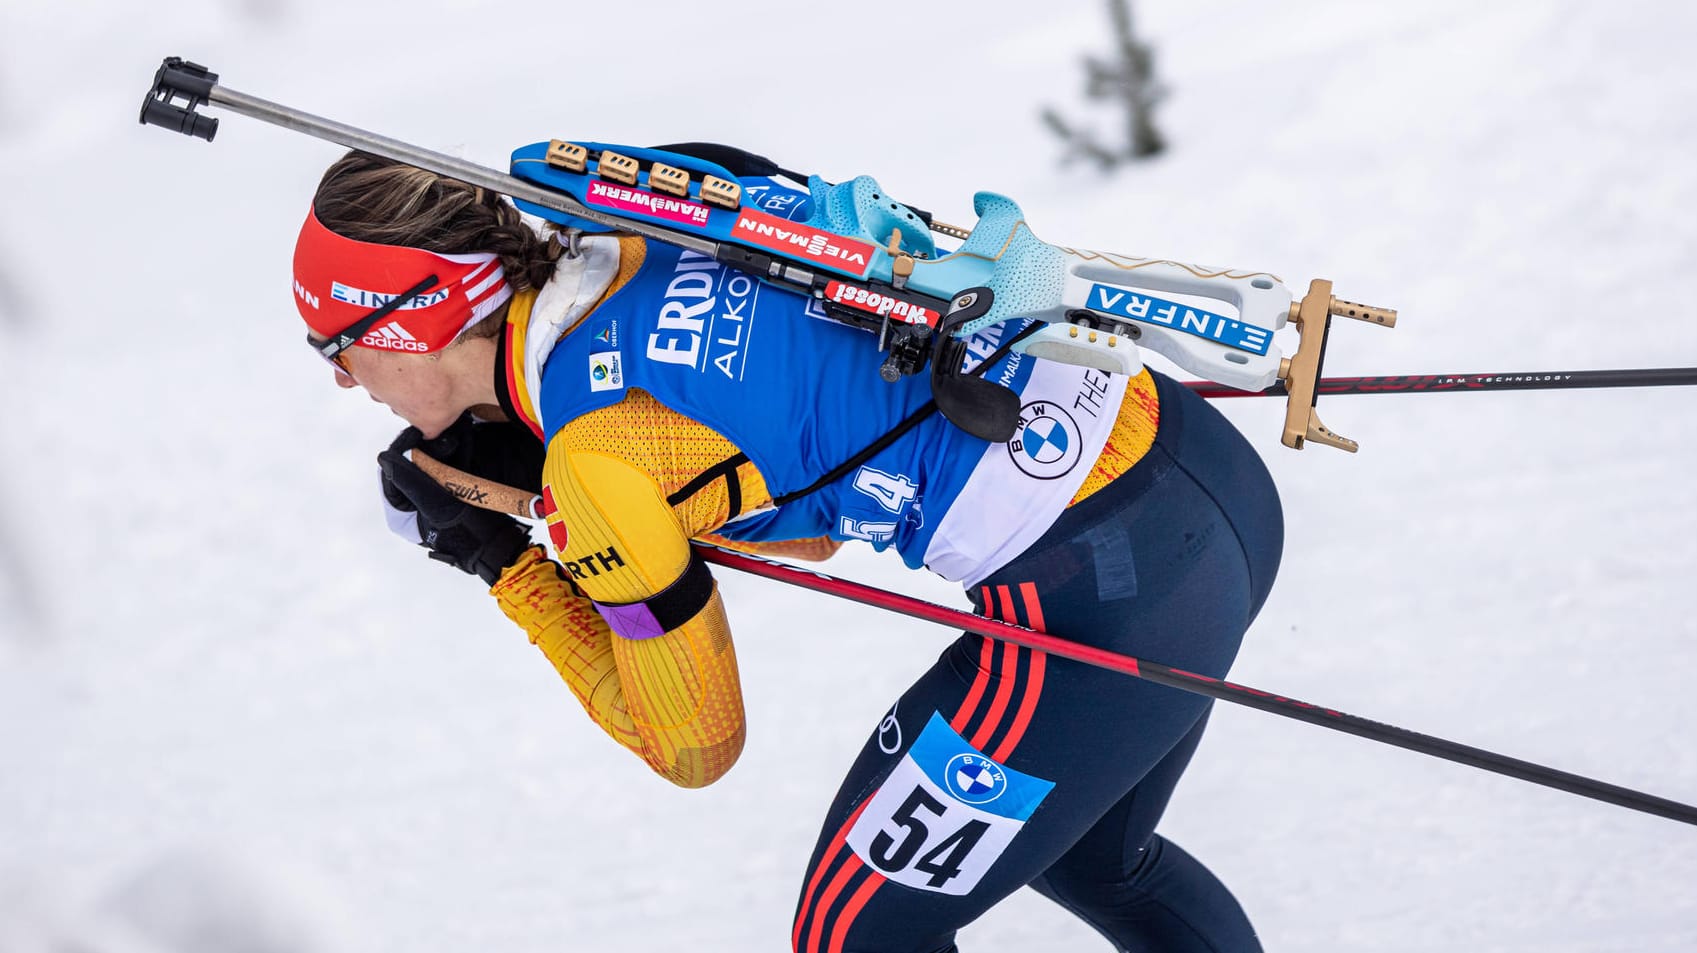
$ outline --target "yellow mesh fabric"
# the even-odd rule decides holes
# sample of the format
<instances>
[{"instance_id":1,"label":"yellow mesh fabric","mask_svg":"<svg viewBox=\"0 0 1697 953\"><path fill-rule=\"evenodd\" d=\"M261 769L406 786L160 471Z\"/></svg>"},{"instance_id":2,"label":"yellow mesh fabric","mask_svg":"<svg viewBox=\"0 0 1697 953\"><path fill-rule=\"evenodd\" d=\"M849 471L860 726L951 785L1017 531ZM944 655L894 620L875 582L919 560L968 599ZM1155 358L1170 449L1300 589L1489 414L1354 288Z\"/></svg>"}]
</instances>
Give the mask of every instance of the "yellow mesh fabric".
<instances>
[{"instance_id":1,"label":"yellow mesh fabric","mask_svg":"<svg viewBox=\"0 0 1697 953\"><path fill-rule=\"evenodd\" d=\"M721 434L669 408L644 391L632 388L620 403L585 414L567 423L553 439L566 453L597 453L618 457L653 477L667 498L705 472L741 451ZM687 535L694 538L722 526L730 517L728 485L719 478L672 508ZM761 475L751 462L737 468L743 513L770 505L771 496Z\"/></svg>"},{"instance_id":2,"label":"yellow mesh fabric","mask_svg":"<svg viewBox=\"0 0 1697 953\"><path fill-rule=\"evenodd\" d=\"M607 604L639 603L663 591L680 577L688 560L687 540L698 537L739 550L817 559L826 558L841 544L825 539L758 544L733 543L713 535L731 516L729 487L720 476L672 505L667 498L740 452L726 437L633 387L620 402L568 421L551 439L544 471L549 530L561 561L554 563L537 550L528 551L491 590L507 616L527 631L601 729L673 783L693 788L714 782L737 761L746 733L734 648L718 590L693 618L654 638L629 638L612 631L588 598ZM1151 446L1160 414L1152 380L1146 372L1131 381L1106 447L1073 502L1083 499L1131 467ZM742 513L770 506L771 495L755 465L745 462L737 467ZM621 239L620 270L607 295L627 283L641 265L646 247L640 239ZM587 598L574 592L563 574L567 571Z\"/></svg>"},{"instance_id":3,"label":"yellow mesh fabric","mask_svg":"<svg viewBox=\"0 0 1697 953\"><path fill-rule=\"evenodd\" d=\"M691 620L661 637L637 640L614 637L613 651L628 703L652 767L682 787L700 787L725 774L739 757L745 736L743 709L734 651L720 598L716 590L708 604Z\"/></svg>"},{"instance_id":4,"label":"yellow mesh fabric","mask_svg":"<svg viewBox=\"0 0 1697 953\"><path fill-rule=\"evenodd\" d=\"M657 638L635 640L615 635L588 599L573 594L557 566L534 547L503 574L491 591L505 614L523 629L554 666L595 723L613 739L642 758L656 773L683 787L702 787L722 777L738 760L745 736L742 701L734 651L717 591L696 618Z\"/></svg>"},{"instance_id":5,"label":"yellow mesh fabric","mask_svg":"<svg viewBox=\"0 0 1697 953\"><path fill-rule=\"evenodd\" d=\"M1154 381L1146 369L1128 381L1126 392L1114 425L1102 452L1082 485L1068 505L1074 505L1107 485L1130 468L1147 453L1154 441L1160 418L1159 403Z\"/></svg>"},{"instance_id":6,"label":"yellow mesh fabric","mask_svg":"<svg viewBox=\"0 0 1697 953\"><path fill-rule=\"evenodd\" d=\"M697 537L704 542L730 550L777 558L796 559L807 561L822 561L834 555L843 542L827 537L760 542L737 541L713 534L702 534Z\"/></svg>"},{"instance_id":7,"label":"yellow mesh fabric","mask_svg":"<svg viewBox=\"0 0 1697 953\"><path fill-rule=\"evenodd\" d=\"M506 571L491 590L504 614L528 633L529 638L548 658L594 722L618 743L642 755L642 741L624 700L613 654L613 633L588 600L572 593L555 563L547 559L540 547L531 547Z\"/></svg>"}]
</instances>

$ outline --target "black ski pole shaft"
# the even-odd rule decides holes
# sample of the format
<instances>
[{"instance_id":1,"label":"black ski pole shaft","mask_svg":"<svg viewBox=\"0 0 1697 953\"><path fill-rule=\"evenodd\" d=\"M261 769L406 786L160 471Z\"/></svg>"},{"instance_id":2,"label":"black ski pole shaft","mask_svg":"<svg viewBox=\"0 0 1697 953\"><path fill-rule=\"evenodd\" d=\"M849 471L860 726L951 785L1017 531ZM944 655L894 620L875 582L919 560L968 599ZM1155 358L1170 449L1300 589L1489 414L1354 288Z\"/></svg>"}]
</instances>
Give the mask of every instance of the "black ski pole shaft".
<instances>
[{"instance_id":1,"label":"black ski pole shaft","mask_svg":"<svg viewBox=\"0 0 1697 953\"><path fill-rule=\"evenodd\" d=\"M1634 810L1697 826L1697 807L1560 770L1367 719L1303 701L1090 646L1016 625L776 562L700 545L694 549L709 562L763 577L964 630L1196 694L1252 708Z\"/></svg>"},{"instance_id":2,"label":"black ski pole shaft","mask_svg":"<svg viewBox=\"0 0 1697 953\"><path fill-rule=\"evenodd\" d=\"M1407 375L1323 378L1318 383L1316 395L1481 392L1488 391L1607 388L1697 385L1697 367L1635 369ZM1288 391L1282 381L1259 392L1237 390L1206 381L1192 381L1185 384L1204 398L1286 396Z\"/></svg>"}]
</instances>

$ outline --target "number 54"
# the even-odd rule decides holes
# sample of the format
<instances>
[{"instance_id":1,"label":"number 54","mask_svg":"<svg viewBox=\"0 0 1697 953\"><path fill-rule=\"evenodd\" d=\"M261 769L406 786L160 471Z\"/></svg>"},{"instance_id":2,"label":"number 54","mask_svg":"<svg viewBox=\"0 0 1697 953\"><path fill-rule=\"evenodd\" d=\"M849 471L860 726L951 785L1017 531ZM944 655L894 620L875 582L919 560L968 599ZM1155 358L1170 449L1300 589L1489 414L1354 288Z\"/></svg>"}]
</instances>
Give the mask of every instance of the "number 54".
<instances>
[{"instance_id":1,"label":"number 54","mask_svg":"<svg viewBox=\"0 0 1697 953\"><path fill-rule=\"evenodd\" d=\"M987 823L978 819L971 820L947 836L920 857L920 851L930 845L934 833L919 813L921 809L935 816L932 822L944 820L948 807L922 787L916 786L900 807L892 814L891 819L903 829L899 843L888 831L880 830L870 843L871 858L875 866L887 873L896 873L909 867L931 876L927 884L938 888L960 874L964 861L989 828Z\"/></svg>"}]
</instances>

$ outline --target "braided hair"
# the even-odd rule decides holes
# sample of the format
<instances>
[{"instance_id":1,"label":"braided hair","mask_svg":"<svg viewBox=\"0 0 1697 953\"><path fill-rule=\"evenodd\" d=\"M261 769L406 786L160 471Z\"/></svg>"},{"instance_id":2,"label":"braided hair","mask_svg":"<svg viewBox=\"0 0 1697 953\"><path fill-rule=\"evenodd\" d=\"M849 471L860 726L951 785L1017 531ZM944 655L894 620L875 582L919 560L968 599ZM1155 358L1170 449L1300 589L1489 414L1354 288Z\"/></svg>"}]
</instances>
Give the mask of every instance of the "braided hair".
<instances>
[{"instance_id":1,"label":"braided hair","mask_svg":"<svg viewBox=\"0 0 1697 953\"><path fill-rule=\"evenodd\" d=\"M360 151L351 151L327 169L314 195L313 206L320 223L346 238L373 243L408 246L444 254L491 252L498 256L514 292L540 289L552 276L560 250L558 244L540 236L523 221L517 209L500 195L462 181ZM466 333L474 338L498 336L508 310L503 306Z\"/></svg>"}]
</instances>

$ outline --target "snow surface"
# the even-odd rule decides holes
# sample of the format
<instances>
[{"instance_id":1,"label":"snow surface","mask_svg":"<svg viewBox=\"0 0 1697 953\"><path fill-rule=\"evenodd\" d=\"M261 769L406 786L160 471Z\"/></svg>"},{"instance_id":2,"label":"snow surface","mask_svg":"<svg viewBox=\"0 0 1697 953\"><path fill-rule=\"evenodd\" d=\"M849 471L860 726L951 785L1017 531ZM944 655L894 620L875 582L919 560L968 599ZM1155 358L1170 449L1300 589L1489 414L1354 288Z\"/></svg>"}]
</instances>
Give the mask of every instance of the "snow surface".
<instances>
[{"instance_id":1,"label":"snow surface","mask_svg":"<svg viewBox=\"0 0 1697 953\"><path fill-rule=\"evenodd\" d=\"M852 13L744 0L628 5L292 0L11 3L0 6L0 382L12 407L0 447L0 952L780 950L820 815L864 734L950 637L946 631L724 572L752 721L747 755L728 779L700 793L673 790L590 726L551 670L473 585L394 541L379 518L372 457L399 425L379 408L337 388L304 348L288 295L288 250L311 188L338 148L229 114L214 146L135 125L137 103L162 55L183 55L219 70L230 87L499 166L513 145L554 136L635 142L732 141L835 178L871 171L893 193L963 223L977 187L1019 197L1039 234L1068 244L1274 270L1295 287L1328 276L1341 296L1400 308L1401 328L1341 327L1327 369L1335 375L1692 365L1697 354L1688 272L1697 260L1697 6L1667 2L1137 2L1171 95L1158 114L1171 153L1113 178L1052 167L1059 150L1035 118L1045 103L1081 116L1079 54L1108 52L1098 2L856 3ZM1246 684L1697 803L1697 598L1690 574L1697 561L1696 391L1669 389L1328 399L1325 422L1364 444L1360 455L1279 447L1275 401L1222 402L1274 467L1290 522L1284 573L1233 674ZM1255 713L1223 706L1162 827L1231 883L1271 950L1682 951L1697 948L1697 829ZM1020 893L961 934L967 951L1103 950L1101 940L1034 894ZM830 571L961 605L948 585L863 550L836 559Z\"/></svg>"}]
</instances>

